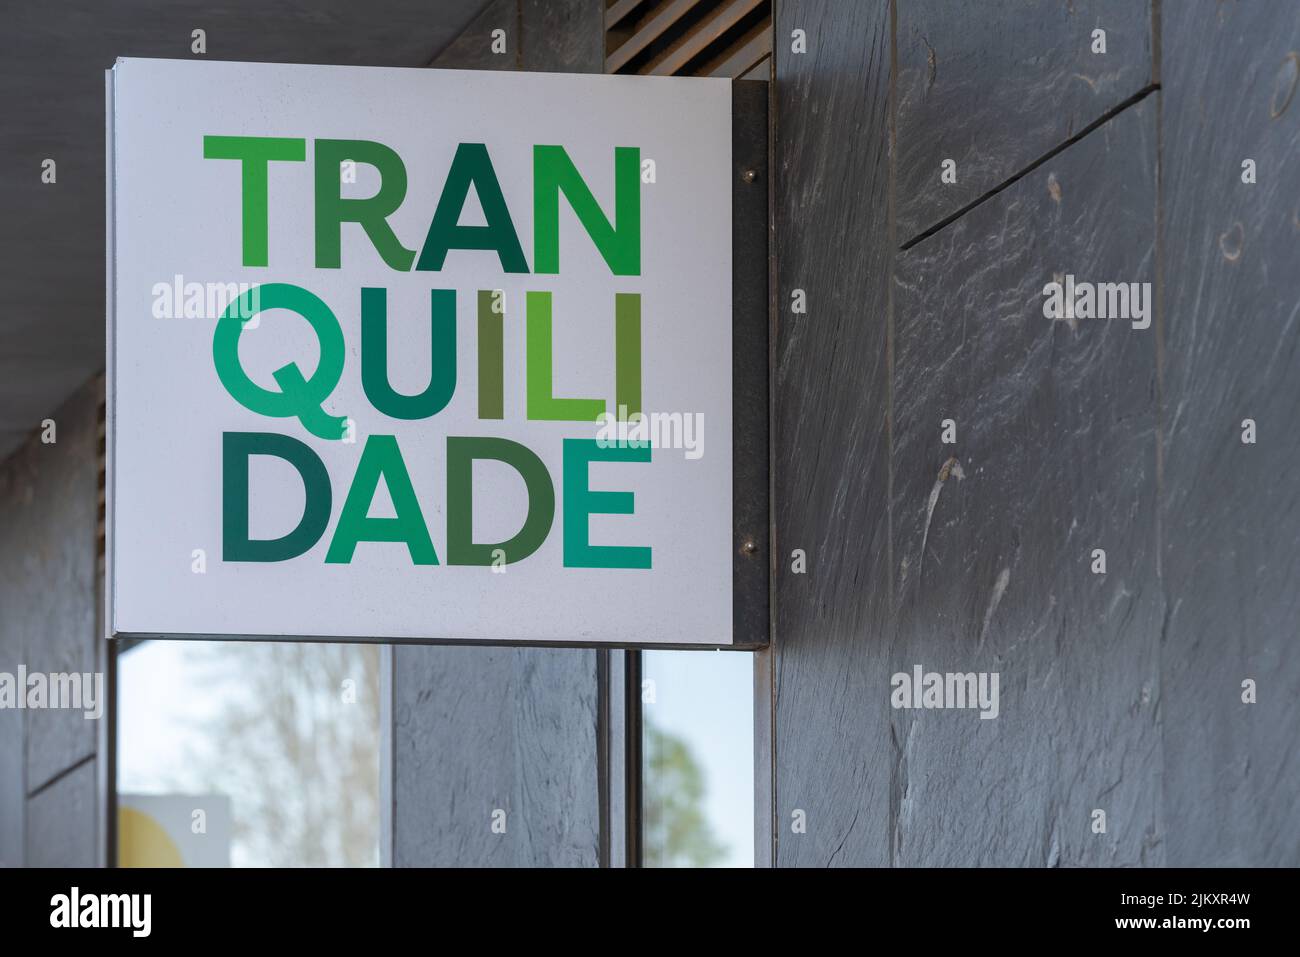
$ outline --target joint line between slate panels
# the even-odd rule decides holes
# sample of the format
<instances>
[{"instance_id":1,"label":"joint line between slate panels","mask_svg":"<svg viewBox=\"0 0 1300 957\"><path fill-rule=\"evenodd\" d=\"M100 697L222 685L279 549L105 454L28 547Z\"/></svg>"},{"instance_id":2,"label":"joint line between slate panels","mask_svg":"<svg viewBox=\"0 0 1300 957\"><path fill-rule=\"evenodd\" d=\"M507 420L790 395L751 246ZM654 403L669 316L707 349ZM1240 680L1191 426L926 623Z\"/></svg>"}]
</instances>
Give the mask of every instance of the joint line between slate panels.
<instances>
[{"instance_id":1,"label":"joint line between slate panels","mask_svg":"<svg viewBox=\"0 0 1300 957\"><path fill-rule=\"evenodd\" d=\"M95 759L96 754L91 752L69 766L62 769L24 797L28 800L34 799L74 772Z\"/></svg>"},{"instance_id":2,"label":"joint line between slate panels","mask_svg":"<svg viewBox=\"0 0 1300 957\"><path fill-rule=\"evenodd\" d=\"M1121 113L1144 99L1152 93L1160 89L1160 83L1152 83L1102 115L1073 136L1065 140L1001 183L900 246L898 251L906 251L938 232L1020 180Z\"/></svg>"}]
</instances>

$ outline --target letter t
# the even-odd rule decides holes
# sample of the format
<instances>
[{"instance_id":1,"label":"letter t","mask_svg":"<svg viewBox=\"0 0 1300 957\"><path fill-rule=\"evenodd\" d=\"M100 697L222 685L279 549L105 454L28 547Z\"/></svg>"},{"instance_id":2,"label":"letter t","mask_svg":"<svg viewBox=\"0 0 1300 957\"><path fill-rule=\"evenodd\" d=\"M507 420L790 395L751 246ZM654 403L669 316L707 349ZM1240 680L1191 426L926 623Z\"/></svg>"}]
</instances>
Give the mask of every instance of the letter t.
<instances>
[{"instance_id":1,"label":"letter t","mask_svg":"<svg viewBox=\"0 0 1300 957\"><path fill-rule=\"evenodd\" d=\"M242 165L242 261L244 266L267 266L268 260L268 162L273 161L305 162L305 139L251 136L204 136L204 159L240 160Z\"/></svg>"}]
</instances>

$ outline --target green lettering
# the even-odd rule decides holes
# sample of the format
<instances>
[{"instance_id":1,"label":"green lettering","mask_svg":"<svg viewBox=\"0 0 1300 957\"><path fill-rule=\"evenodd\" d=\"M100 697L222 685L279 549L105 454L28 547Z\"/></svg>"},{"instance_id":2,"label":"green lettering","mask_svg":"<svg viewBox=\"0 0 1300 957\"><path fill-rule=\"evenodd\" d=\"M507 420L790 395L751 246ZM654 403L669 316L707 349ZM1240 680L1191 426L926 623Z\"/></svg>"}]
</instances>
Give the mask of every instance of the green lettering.
<instances>
[{"instance_id":1,"label":"green lettering","mask_svg":"<svg viewBox=\"0 0 1300 957\"><path fill-rule=\"evenodd\" d=\"M479 290L478 298L478 418L483 419L503 419L504 365L504 311L493 311L494 296L505 294L499 291Z\"/></svg>"},{"instance_id":2,"label":"green lettering","mask_svg":"<svg viewBox=\"0 0 1300 957\"><path fill-rule=\"evenodd\" d=\"M495 550L502 549L507 563L519 561L534 553L544 542L553 522L555 503L554 488L545 466L538 456L525 446L507 439L492 437L448 437L447 442L447 487L448 491L447 544L448 563L459 565L492 565ZM494 544L475 544L472 537L473 493L472 471L474 460L493 459L512 466L524 480L528 496L528 512L523 526L515 536L506 542Z\"/></svg>"},{"instance_id":3,"label":"green lettering","mask_svg":"<svg viewBox=\"0 0 1300 957\"><path fill-rule=\"evenodd\" d=\"M562 191L572 209L614 275L640 275L641 265L640 148L620 147L615 148L615 225L611 225L563 147L554 145L535 145L534 150L534 243L535 271L539 274L555 274L559 272L559 196Z\"/></svg>"},{"instance_id":4,"label":"green lettering","mask_svg":"<svg viewBox=\"0 0 1300 957\"><path fill-rule=\"evenodd\" d=\"M552 304L551 293L542 291L528 291L526 295L526 375L527 417L532 420L571 421L595 421L606 411L604 399L559 398L553 397L553 353Z\"/></svg>"},{"instance_id":5,"label":"green lettering","mask_svg":"<svg viewBox=\"0 0 1300 957\"><path fill-rule=\"evenodd\" d=\"M417 271L437 271L442 269L448 250L495 250L506 273L528 273L528 266L485 145L480 143L463 143L458 146L416 267ZM486 220L485 226L461 226L459 220L472 184Z\"/></svg>"},{"instance_id":6,"label":"green lettering","mask_svg":"<svg viewBox=\"0 0 1300 957\"><path fill-rule=\"evenodd\" d=\"M325 559L326 563L346 564L351 562L357 543L362 542L405 542L415 565L437 565L438 560L395 437L391 435L370 435L367 440ZM389 518L369 517L369 511L381 477L385 482L397 517Z\"/></svg>"},{"instance_id":7,"label":"green lettering","mask_svg":"<svg viewBox=\"0 0 1300 957\"><path fill-rule=\"evenodd\" d=\"M328 523L332 502L331 488L328 474L322 461L306 444L292 437L276 433L226 432L223 436L222 461L222 550L223 562L279 562L303 555L318 542ZM251 540L249 536L249 458L254 455L275 456L291 464L302 478L305 492L304 512L296 527L286 535L273 540Z\"/></svg>"},{"instance_id":8,"label":"green lettering","mask_svg":"<svg viewBox=\"0 0 1300 957\"><path fill-rule=\"evenodd\" d=\"M388 372L388 325L385 288L362 288L361 326L362 385L366 395L377 410L393 418L412 420L430 417L438 413L449 403L456 387L456 323L454 290L431 289L431 368L429 384L421 394L411 396L401 395L392 388Z\"/></svg>"},{"instance_id":9,"label":"green lettering","mask_svg":"<svg viewBox=\"0 0 1300 957\"><path fill-rule=\"evenodd\" d=\"M322 300L307 290L293 284L271 283L251 288L229 305L216 324L213 342L213 361L220 381L233 398L252 412L271 417L297 417L310 433L324 439L337 440L343 437L347 417L329 415L321 407L341 378L346 350L343 334L336 317ZM251 382L239 358L239 340L246 323L260 312L279 308L295 311L309 322L318 340L319 358L315 372L308 381L295 362L287 364L272 373L281 391L273 392Z\"/></svg>"},{"instance_id":10,"label":"green lettering","mask_svg":"<svg viewBox=\"0 0 1300 957\"><path fill-rule=\"evenodd\" d=\"M245 136L204 136L204 159L240 160L242 165L242 261L244 266L266 266L268 262L268 165L270 161L305 162L305 140L300 138Z\"/></svg>"},{"instance_id":11,"label":"green lettering","mask_svg":"<svg viewBox=\"0 0 1300 957\"><path fill-rule=\"evenodd\" d=\"M616 406L618 418L622 419L641 413L641 298L639 294L615 293L615 332Z\"/></svg>"},{"instance_id":12,"label":"green lettering","mask_svg":"<svg viewBox=\"0 0 1300 957\"><path fill-rule=\"evenodd\" d=\"M407 173L399 155L389 147L375 141L319 139L315 141L316 268L341 268L341 223L354 222L361 225L382 259L391 269L409 271L415 252L402 246L386 220L401 204L407 192ZM368 164L380 172L380 188L374 196L362 199L341 197L341 164L345 161Z\"/></svg>"},{"instance_id":13,"label":"green lettering","mask_svg":"<svg viewBox=\"0 0 1300 957\"><path fill-rule=\"evenodd\" d=\"M592 546L589 540L589 516L594 513L609 514L634 514L634 494L626 491L594 491L589 488L589 463L593 461L626 462L650 462L652 449L648 444L632 444L625 447L601 447L595 439L565 439L563 444L564 532L564 566L583 568L624 568L651 569L651 548L639 546Z\"/></svg>"}]
</instances>

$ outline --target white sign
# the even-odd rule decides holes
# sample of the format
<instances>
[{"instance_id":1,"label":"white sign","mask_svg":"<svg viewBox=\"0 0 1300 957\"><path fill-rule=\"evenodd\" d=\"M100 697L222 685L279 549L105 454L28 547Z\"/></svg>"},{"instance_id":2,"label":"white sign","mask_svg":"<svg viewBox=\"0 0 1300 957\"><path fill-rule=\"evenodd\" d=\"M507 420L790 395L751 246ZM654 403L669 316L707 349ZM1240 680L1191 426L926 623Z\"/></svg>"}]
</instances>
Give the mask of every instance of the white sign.
<instances>
[{"instance_id":1,"label":"white sign","mask_svg":"<svg viewBox=\"0 0 1300 957\"><path fill-rule=\"evenodd\" d=\"M204 636L727 646L732 643L731 82L712 80L119 59L109 78L109 618L114 636Z\"/></svg>"}]
</instances>

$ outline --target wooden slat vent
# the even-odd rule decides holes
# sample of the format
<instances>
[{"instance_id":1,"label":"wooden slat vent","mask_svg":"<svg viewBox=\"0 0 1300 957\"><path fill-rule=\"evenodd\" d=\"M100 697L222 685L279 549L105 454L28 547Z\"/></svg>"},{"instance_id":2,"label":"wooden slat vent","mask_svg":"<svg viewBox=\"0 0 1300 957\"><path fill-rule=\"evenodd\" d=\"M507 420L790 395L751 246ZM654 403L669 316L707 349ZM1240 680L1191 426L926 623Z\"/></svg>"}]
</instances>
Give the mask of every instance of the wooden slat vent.
<instances>
[{"instance_id":1,"label":"wooden slat vent","mask_svg":"<svg viewBox=\"0 0 1300 957\"><path fill-rule=\"evenodd\" d=\"M733 77L756 76L765 78L772 49L771 0L607 0L605 19L607 73Z\"/></svg>"}]
</instances>

